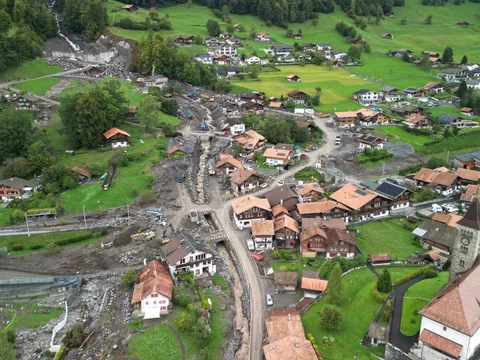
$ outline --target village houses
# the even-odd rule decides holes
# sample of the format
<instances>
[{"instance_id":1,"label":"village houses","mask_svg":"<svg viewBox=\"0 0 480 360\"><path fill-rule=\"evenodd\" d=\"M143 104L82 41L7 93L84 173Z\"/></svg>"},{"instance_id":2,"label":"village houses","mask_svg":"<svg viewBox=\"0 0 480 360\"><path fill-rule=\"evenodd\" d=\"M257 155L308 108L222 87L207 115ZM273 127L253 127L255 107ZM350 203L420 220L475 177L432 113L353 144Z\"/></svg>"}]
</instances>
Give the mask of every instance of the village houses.
<instances>
[{"instance_id":1,"label":"village houses","mask_svg":"<svg viewBox=\"0 0 480 360\"><path fill-rule=\"evenodd\" d=\"M270 217L271 211L271 207L269 202L267 199L263 199L250 195L246 195L240 198L236 198L232 201L233 215L235 224L239 229L248 228L252 227L252 221L257 220L264 220Z\"/></svg>"},{"instance_id":2,"label":"village houses","mask_svg":"<svg viewBox=\"0 0 480 360\"><path fill-rule=\"evenodd\" d=\"M273 240L275 233L274 228L274 224L273 220L253 220L251 226L251 231L253 240L255 244L255 249L260 250L268 249L272 249L273 245Z\"/></svg>"},{"instance_id":3,"label":"village houses","mask_svg":"<svg viewBox=\"0 0 480 360\"><path fill-rule=\"evenodd\" d=\"M264 178L257 174L255 170L238 169L232 173L231 172L230 178L231 190L235 193L244 193L255 189L264 183Z\"/></svg>"},{"instance_id":4,"label":"village houses","mask_svg":"<svg viewBox=\"0 0 480 360\"><path fill-rule=\"evenodd\" d=\"M41 179L37 178L30 180L26 180L16 177L12 177L4 180L0 180L0 199L4 202L9 202L15 199L26 199L32 196L35 192L39 190L41 186Z\"/></svg>"}]
</instances>

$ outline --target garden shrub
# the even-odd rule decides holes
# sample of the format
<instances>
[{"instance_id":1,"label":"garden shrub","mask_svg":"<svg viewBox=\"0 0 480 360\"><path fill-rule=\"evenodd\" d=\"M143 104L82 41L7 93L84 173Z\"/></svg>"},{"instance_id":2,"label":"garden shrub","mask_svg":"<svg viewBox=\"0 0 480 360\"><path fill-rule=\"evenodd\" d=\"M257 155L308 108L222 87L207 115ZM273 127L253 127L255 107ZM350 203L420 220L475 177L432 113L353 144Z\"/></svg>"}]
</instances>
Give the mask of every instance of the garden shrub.
<instances>
[{"instance_id":1,"label":"garden shrub","mask_svg":"<svg viewBox=\"0 0 480 360\"><path fill-rule=\"evenodd\" d=\"M428 279L429 278L434 278L438 276L438 274L435 270L431 269L429 269L424 272L424 277Z\"/></svg>"},{"instance_id":2,"label":"garden shrub","mask_svg":"<svg viewBox=\"0 0 480 360\"><path fill-rule=\"evenodd\" d=\"M380 304L384 302L386 295L380 293L377 289L377 285L375 284L372 289L371 294L374 299Z\"/></svg>"},{"instance_id":3,"label":"garden shrub","mask_svg":"<svg viewBox=\"0 0 480 360\"><path fill-rule=\"evenodd\" d=\"M11 248L12 251L20 251L24 249L24 246L22 245L13 245Z\"/></svg>"},{"instance_id":4,"label":"garden shrub","mask_svg":"<svg viewBox=\"0 0 480 360\"><path fill-rule=\"evenodd\" d=\"M408 273L404 275L396 280L395 285L398 285L403 283L415 277L419 276L423 274L428 270L432 270L434 269L434 265L431 265L431 264L424 267L422 267L410 273Z\"/></svg>"},{"instance_id":5,"label":"garden shrub","mask_svg":"<svg viewBox=\"0 0 480 360\"><path fill-rule=\"evenodd\" d=\"M44 248L44 245L42 244L38 244L30 246L30 250L39 250Z\"/></svg>"}]
</instances>

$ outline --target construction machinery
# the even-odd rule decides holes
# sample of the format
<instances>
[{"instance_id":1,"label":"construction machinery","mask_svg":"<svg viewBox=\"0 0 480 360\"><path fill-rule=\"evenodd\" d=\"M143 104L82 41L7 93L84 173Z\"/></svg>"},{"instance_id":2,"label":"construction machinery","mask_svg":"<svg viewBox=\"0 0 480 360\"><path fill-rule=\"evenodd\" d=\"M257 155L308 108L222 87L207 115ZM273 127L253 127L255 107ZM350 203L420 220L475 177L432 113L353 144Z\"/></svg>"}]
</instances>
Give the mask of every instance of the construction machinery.
<instances>
[{"instance_id":1,"label":"construction machinery","mask_svg":"<svg viewBox=\"0 0 480 360\"><path fill-rule=\"evenodd\" d=\"M179 183L183 183L185 177L184 173L181 173L177 175L177 182Z\"/></svg>"},{"instance_id":2,"label":"construction machinery","mask_svg":"<svg viewBox=\"0 0 480 360\"><path fill-rule=\"evenodd\" d=\"M208 131L208 127L205 122L205 119L203 119L200 125L200 130L204 131Z\"/></svg>"},{"instance_id":3,"label":"construction machinery","mask_svg":"<svg viewBox=\"0 0 480 360\"><path fill-rule=\"evenodd\" d=\"M152 231L146 231L148 232L144 232L133 234L130 236L132 240L136 241L145 240L149 240L155 238L155 233Z\"/></svg>"},{"instance_id":4,"label":"construction machinery","mask_svg":"<svg viewBox=\"0 0 480 360\"><path fill-rule=\"evenodd\" d=\"M111 165L103 184L103 190L106 191L108 190L113 180L116 170L116 164L117 160L120 155L120 153L116 153L112 156L111 161Z\"/></svg>"},{"instance_id":5,"label":"construction machinery","mask_svg":"<svg viewBox=\"0 0 480 360\"><path fill-rule=\"evenodd\" d=\"M193 91L189 93L186 95L190 98L192 98L196 96L196 91Z\"/></svg>"},{"instance_id":6,"label":"construction machinery","mask_svg":"<svg viewBox=\"0 0 480 360\"><path fill-rule=\"evenodd\" d=\"M146 213L151 214L153 214L159 216L161 215L161 209L147 209L143 211Z\"/></svg>"}]
</instances>

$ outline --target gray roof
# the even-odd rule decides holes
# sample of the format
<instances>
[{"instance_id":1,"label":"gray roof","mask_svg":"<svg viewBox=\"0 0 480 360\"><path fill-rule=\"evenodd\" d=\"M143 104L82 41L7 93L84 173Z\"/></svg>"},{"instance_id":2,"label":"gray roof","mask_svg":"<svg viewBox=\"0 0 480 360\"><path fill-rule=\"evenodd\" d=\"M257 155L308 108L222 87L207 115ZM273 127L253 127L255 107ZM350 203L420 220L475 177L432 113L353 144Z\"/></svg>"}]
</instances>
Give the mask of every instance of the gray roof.
<instances>
[{"instance_id":1,"label":"gray roof","mask_svg":"<svg viewBox=\"0 0 480 360\"><path fill-rule=\"evenodd\" d=\"M303 270L303 275L301 275L305 278L319 279L319 271L309 270Z\"/></svg>"},{"instance_id":2,"label":"gray roof","mask_svg":"<svg viewBox=\"0 0 480 360\"><path fill-rule=\"evenodd\" d=\"M456 229L445 224L434 221L430 219L425 219L417 228L419 228L426 231L422 238L425 240L430 240L453 249L454 242L456 235Z\"/></svg>"},{"instance_id":3,"label":"gray roof","mask_svg":"<svg viewBox=\"0 0 480 360\"><path fill-rule=\"evenodd\" d=\"M439 120L440 124L446 125L450 124L455 121L458 117L454 115L444 114L440 114L439 116Z\"/></svg>"},{"instance_id":4,"label":"gray roof","mask_svg":"<svg viewBox=\"0 0 480 360\"><path fill-rule=\"evenodd\" d=\"M388 327L387 325L382 325L378 323L374 322L371 322L368 331L368 337L380 340L384 342L387 342Z\"/></svg>"},{"instance_id":5,"label":"gray roof","mask_svg":"<svg viewBox=\"0 0 480 360\"><path fill-rule=\"evenodd\" d=\"M371 90L365 89L361 89L357 91L352 94L365 94L373 91Z\"/></svg>"},{"instance_id":6,"label":"gray roof","mask_svg":"<svg viewBox=\"0 0 480 360\"><path fill-rule=\"evenodd\" d=\"M478 197L475 197L463 218L457 224L477 230L480 230L480 203L478 199Z\"/></svg>"},{"instance_id":7,"label":"gray roof","mask_svg":"<svg viewBox=\"0 0 480 360\"><path fill-rule=\"evenodd\" d=\"M284 201L291 198L298 198L298 194L292 189L288 186L286 185L282 185L284 186L277 187L271 190L264 194L264 198L266 198L269 202L271 206L273 206L280 203L283 198L283 202Z\"/></svg>"},{"instance_id":8,"label":"gray roof","mask_svg":"<svg viewBox=\"0 0 480 360\"><path fill-rule=\"evenodd\" d=\"M443 74L456 74L465 70L462 69L454 68L448 68L442 71Z\"/></svg>"},{"instance_id":9,"label":"gray roof","mask_svg":"<svg viewBox=\"0 0 480 360\"><path fill-rule=\"evenodd\" d=\"M190 235L186 233L177 233L174 238L160 248L168 264L172 266L185 257L191 252L195 250L207 253L212 253L209 247L202 242L195 239Z\"/></svg>"},{"instance_id":10,"label":"gray roof","mask_svg":"<svg viewBox=\"0 0 480 360\"><path fill-rule=\"evenodd\" d=\"M472 162L474 157L480 158L480 151L476 152L469 153L457 155L454 158L462 162Z\"/></svg>"},{"instance_id":11,"label":"gray roof","mask_svg":"<svg viewBox=\"0 0 480 360\"><path fill-rule=\"evenodd\" d=\"M40 185L41 183L41 179L36 178L29 180L22 179L17 177L11 177L13 178L3 179L5 180L0 180L0 185L4 185L9 186L16 188L21 189L25 187L30 187L34 188Z\"/></svg>"},{"instance_id":12,"label":"gray roof","mask_svg":"<svg viewBox=\"0 0 480 360\"><path fill-rule=\"evenodd\" d=\"M403 92L408 93L414 93L418 91L419 89L420 88L413 87L409 87L403 90L405 91Z\"/></svg>"},{"instance_id":13,"label":"gray roof","mask_svg":"<svg viewBox=\"0 0 480 360\"><path fill-rule=\"evenodd\" d=\"M382 92L388 92L396 90L398 90L397 88L390 86L386 85L388 86L384 86L379 90Z\"/></svg>"}]
</instances>

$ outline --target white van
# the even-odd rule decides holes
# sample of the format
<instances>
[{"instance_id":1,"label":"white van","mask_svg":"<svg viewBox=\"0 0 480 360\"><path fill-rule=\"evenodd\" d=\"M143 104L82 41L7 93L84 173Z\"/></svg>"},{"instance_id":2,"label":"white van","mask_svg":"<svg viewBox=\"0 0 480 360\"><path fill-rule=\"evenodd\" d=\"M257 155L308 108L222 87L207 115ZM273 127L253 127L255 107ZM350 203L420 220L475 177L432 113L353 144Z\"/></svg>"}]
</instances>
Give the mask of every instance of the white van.
<instances>
[{"instance_id":1,"label":"white van","mask_svg":"<svg viewBox=\"0 0 480 360\"><path fill-rule=\"evenodd\" d=\"M441 206L437 204L433 204L431 210L434 212L443 212L443 210Z\"/></svg>"},{"instance_id":2,"label":"white van","mask_svg":"<svg viewBox=\"0 0 480 360\"><path fill-rule=\"evenodd\" d=\"M249 238L248 240L247 238L247 247L249 251L254 251L255 249L255 245L253 240Z\"/></svg>"}]
</instances>

